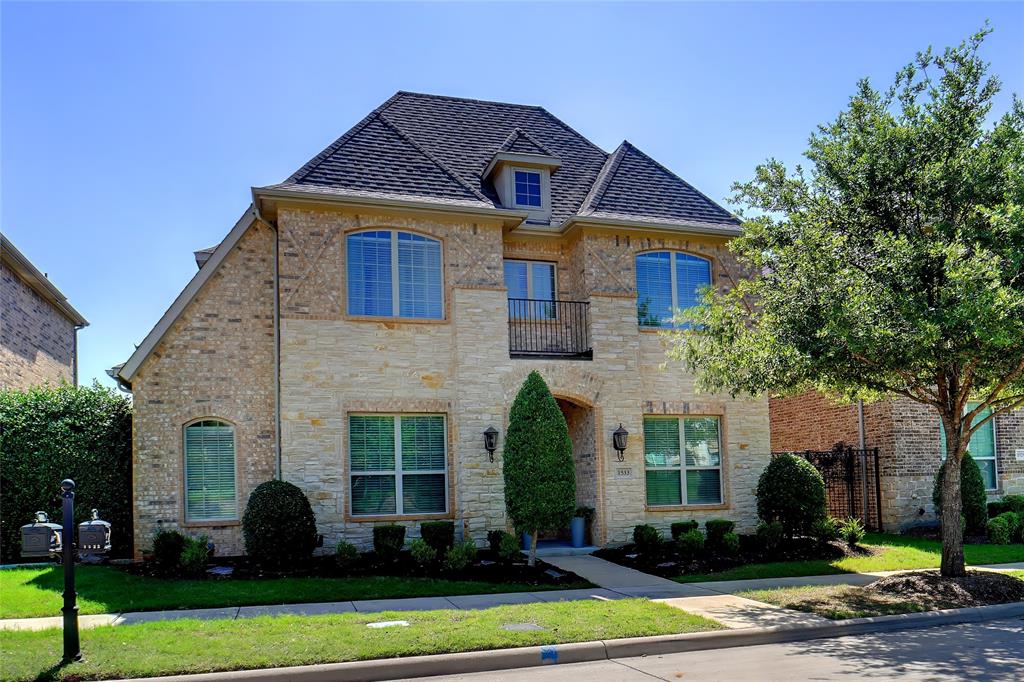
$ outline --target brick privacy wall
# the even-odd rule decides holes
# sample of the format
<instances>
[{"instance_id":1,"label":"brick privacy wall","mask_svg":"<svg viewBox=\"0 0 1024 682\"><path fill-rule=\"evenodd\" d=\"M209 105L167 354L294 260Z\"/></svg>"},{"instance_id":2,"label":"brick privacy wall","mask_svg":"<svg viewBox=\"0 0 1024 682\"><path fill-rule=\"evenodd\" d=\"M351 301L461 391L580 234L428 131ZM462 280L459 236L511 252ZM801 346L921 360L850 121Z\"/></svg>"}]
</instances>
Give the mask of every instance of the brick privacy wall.
<instances>
[{"instance_id":1,"label":"brick privacy wall","mask_svg":"<svg viewBox=\"0 0 1024 682\"><path fill-rule=\"evenodd\" d=\"M636 523L650 521L664 528L679 518L733 517L748 531L755 524L751 491L769 453L768 401L695 396L691 380L675 367L663 372L664 348L657 336L637 330L634 293L590 294L611 263L628 268L627 282L633 282L633 256L651 244L607 233L559 242L513 238L503 244L501 225L346 212L282 209L279 214L282 283L281 374L283 476L309 494L328 549L341 538L363 547L370 545L374 522L347 515L347 414L351 412L445 412L448 418L452 514L461 535L482 543L488 530L508 527L504 506L501 451L511 402L530 369L539 369L555 395L580 407L593 425L596 507L595 536L598 542L626 542ZM354 229L377 226L411 230L442 239L444 246L447 320L437 323L353 320L344 316L344 233ZM682 413L696 409L720 415L725 425L727 504L713 509L647 512L644 501L642 417L656 405ZM502 274L502 256L558 261L560 295L590 298L594 362L509 359L506 294ZM615 464L609 438L620 422L632 433L624 464ZM721 241L705 244L683 239L666 241L665 246L684 246L727 262ZM491 424L501 431L493 465L483 449L482 432ZM417 537L419 519L402 519L410 537Z\"/></svg>"},{"instance_id":2,"label":"brick privacy wall","mask_svg":"<svg viewBox=\"0 0 1024 682\"><path fill-rule=\"evenodd\" d=\"M882 523L888 531L936 520L932 496L934 478L942 462L941 458L939 421L932 408L906 398L898 398L864 405L866 446L880 448L880 485L882 493ZM857 447L856 405L836 405L817 393L809 392L802 395L770 400L772 450L829 449L838 442ZM997 416L995 422L997 462L999 489L990 496L994 499L1002 494L1024 492L1024 463L1016 460L1016 449L1024 449L1024 411L1018 410L1012 413Z\"/></svg>"},{"instance_id":3,"label":"brick privacy wall","mask_svg":"<svg viewBox=\"0 0 1024 682\"><path fill-rule=\"evenodd\" d=\"M0 389L22 389L45 383L75 382L76 326L40 295L4 263L0 267Z\"/></svg>"},{"instance_id":4,"label":"brick privacy wall","mask_svg":"<svg viewBox=\"0 0 1024 682\"><path fill-rule=\"evenodd\" d=\"M133 379L134 409L134 473L135 555L150 546L152 536L158 527L178 528L192 535L207 534L216 544L219 555L243 553L239 522L196 524L185 524L183 502L183 426L198 418L217 418L233 423L236 429L237 485L240 516L252 488L275 476L273 282L273 230L257 223L250 227L219 268L177 320Z\"/></svg>"}]
</instances>

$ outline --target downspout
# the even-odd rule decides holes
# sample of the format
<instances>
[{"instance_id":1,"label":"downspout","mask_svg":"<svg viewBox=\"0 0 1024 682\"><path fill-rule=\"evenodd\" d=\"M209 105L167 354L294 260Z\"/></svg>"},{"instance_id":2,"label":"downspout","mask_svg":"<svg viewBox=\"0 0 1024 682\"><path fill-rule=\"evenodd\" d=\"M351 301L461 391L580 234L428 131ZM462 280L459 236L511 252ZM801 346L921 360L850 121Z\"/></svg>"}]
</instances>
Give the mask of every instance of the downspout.
<instances>
[{"instance_id":1,"label":"downspout","mask_svg":"<svg viewBox=\"0 0 1024 682\"><path fill-rule=\"evenodd\" d=\"M279 235L277 227L263 218L259 209L259 199L254 196L252 205L254 214L258 222L266 226L272 230L274 237L272 253L273 259L273 327L274 345L273 352L274 374L274 411L275 433L275 479L282 480L282 460L281 411L280 358L281 343L280 338L279 278Z\"/></svg>"}]
</instances>

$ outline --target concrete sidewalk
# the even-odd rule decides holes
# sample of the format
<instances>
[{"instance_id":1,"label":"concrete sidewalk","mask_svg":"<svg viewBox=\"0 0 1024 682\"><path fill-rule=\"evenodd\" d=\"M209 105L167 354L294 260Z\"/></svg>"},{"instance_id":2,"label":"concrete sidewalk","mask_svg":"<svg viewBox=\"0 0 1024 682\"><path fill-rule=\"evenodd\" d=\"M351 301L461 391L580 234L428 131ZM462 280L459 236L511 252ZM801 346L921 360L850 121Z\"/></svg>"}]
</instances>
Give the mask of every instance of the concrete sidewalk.
<instances>
[{"instance_id":1,"label":"concrete sidewalk","mask_svg":"<svg viewBox=\"0 0 1024 682\"><path fill-rule=\"evenodd\" d=\"M80 616L80 624L82 628L185 619L234 619L266 615L319 615L339 613L371 613L387 611L466 610L483 609L506 605L594 599L611 600L630 598L647 598L714 619L731 628L770 627L788 625L804 625L826 621L819 617L737 597L736 593L747 590L808 585L863 585L883 576L905 571L728 581L682 584L615 564L593 556L546 557L547 562L578 575L600 586L587 589L373 600L156 611ZM0 620L0 630L37 630L62 627L62 617ZM970 567L979 570L1024 570L1024 563Z\"/></svg>"}]
</instances>

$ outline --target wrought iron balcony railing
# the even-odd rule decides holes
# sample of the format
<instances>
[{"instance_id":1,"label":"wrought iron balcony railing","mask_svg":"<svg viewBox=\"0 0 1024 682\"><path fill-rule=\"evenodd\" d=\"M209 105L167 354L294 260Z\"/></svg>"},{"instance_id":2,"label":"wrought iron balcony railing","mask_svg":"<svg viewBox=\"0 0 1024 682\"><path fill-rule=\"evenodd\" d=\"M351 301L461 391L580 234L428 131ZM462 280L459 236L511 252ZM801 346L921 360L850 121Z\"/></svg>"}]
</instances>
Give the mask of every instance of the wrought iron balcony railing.
<instances>
[{"instance_id":1,"label":"wrought iron balcony railing","mask_svg":"<svg viewBox=\"0 0 1024 682\"><path fill-rule=\"evenodd\" d=\"M508 298L510 356L514 358L534 357L591 360L593 356L590 338L589 303L582 301L572 301Z\"/></svg>"}]
</instances>

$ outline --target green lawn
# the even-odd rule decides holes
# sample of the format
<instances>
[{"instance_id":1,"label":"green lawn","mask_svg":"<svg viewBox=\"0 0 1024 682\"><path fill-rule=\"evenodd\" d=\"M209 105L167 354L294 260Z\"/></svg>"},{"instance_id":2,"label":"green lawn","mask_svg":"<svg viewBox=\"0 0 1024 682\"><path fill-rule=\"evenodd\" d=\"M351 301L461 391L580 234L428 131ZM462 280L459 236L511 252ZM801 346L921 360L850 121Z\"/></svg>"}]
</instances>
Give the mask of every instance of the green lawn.
<instances>
[{"instance_id":1,"label":"green lawn","mask_svg":"<svg viewBox=\"0 0 1024 682\"><path fill-rule=\"evenodd\" d=\"M61 668L54 665L61 653L61 631L0 631L0 651L4 680L101 679L272 667L431 654L713 630L722 625L663 604L640 600L602 601L584 601L507 606L475 611L392 612L371 614L354 613L325 616L287 616L215 621L186 620L89 629L82 632L82 647L86 661ZM367 623L405 619L410 627L367 628ZM531 623L544 629L530 631L508 631L502 625Z\"/></svg>"},{"instance_id":2,"label":"green lawn","mask_svg":"<svg viewBox=\"0 0 1024 682\"><path fill-rule=\"evenodd\" d=\"M680 582L705 582L710 581L802 576L928 568L939 567L941 555L941 544L937 541L886 534L868 533L863 545L882 551L871 556L849 557L837 560L815 560L750 564L716 573L682 575L674 579ZM1024 561L1024 544L1010 545L965 545L965 555L968 565L998 564Z\"/></svg>"},{"instance_id":3,"label":"green lawn","mask_svg":"<svg viewBox=\"0 0 1024 682\"><path fill-rule=\"evenodd\" d=\"M581 582L558 585L534 585L519 583L497 583L405 577L289 578L250 580L175 580L137 576L110 566L81 566L76 571L78 602L81 614L272 604L298 603L532 591L590 587L589 583ZM0 569L0 618L21 618L59 615L62 603L63 573L60 567Z\"/></svg>"}]
</instances>

